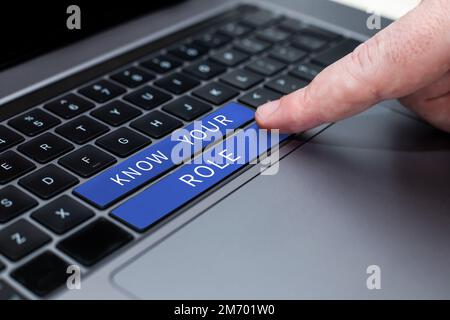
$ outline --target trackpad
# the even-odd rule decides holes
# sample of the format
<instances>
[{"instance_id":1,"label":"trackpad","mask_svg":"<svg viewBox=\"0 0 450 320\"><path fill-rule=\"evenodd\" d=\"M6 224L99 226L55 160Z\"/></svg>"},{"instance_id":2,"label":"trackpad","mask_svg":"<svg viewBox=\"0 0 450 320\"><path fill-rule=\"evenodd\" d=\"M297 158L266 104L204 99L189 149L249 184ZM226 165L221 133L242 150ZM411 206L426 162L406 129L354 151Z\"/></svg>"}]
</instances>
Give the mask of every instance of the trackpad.
<instances>
[{"instance_id":1,"label":"trackpad","mask_svg":"<svg viewBox=\"0 0 450 320\"><path fill-rule=\"evenodd\" d=\"M450 285L448 281L450 230L450 187L450 139L445 135L420 122L382 107L378 107L359 116L336 124L282 160L277 175L258 176L119 271L114 277L115 284L139 298L160 299L233 298L237 299L282 298L450 298ZM377 265L382 273L381 290L368 290L367 285L367 267Z\"/></svg>"}]
</instances>

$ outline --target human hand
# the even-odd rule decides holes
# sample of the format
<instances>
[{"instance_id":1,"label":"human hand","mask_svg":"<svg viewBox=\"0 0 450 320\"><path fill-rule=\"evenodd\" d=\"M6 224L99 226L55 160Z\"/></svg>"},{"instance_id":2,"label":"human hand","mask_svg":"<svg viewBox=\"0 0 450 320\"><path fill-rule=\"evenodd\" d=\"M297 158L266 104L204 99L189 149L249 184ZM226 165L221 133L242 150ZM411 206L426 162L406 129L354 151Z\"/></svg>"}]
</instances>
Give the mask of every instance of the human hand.
<instances>
[{"instance_id":1,"label":"human hand","mask_svg":"<svg viewBox=\"0 0 450 320\"><path fill-rule=\"evenodd\" d=\"M279 129L283 132L297 133L325 123L335 122L363 111L380 101L397 98L406 106L434 126L450 133L450 0L423 0L418 7L358 47L351 53L322 71L308 86L258 108L255 117L259 127L270 129Z\"/></svg>"}]
</instances>

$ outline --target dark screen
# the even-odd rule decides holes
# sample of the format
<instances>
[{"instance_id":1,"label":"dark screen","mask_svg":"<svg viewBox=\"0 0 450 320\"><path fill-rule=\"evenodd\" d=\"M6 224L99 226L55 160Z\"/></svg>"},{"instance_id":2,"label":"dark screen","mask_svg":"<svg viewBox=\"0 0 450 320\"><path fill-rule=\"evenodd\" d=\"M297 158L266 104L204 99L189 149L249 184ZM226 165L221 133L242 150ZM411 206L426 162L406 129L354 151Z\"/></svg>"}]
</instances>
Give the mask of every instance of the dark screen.
<instances>
[{"instance_id":1,"label":"dark screen","mask_svg":"<svg viewBox=\"0 0 450 320\"><path fill-rule=\"evenodd\" d=\"M113 1L87 0L77 1L58 0L48 1L23 1L12 0L0 2L0 70L8 67L83 38L154 10L183 1L181 0L169 0ZM81 30L69 30L66 25L67 20L71 14L65 13L70 5L78 5L81 12L80 18Z\"/></svg>"}]
</instances>

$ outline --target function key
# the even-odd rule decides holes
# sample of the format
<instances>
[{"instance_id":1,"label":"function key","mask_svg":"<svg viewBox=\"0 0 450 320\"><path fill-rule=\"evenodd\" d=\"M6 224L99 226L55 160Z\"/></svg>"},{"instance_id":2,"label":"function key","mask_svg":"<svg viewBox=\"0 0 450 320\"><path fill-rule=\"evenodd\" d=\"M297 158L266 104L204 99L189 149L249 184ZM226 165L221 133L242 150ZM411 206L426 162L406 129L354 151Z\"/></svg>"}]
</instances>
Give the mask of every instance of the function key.
<instances>
[{"instance_id":1,"label":"function key","mask_svg":"<svg viewBox=\"0 0 450 320\"><path fill-rule=\"evenodd\" d=\"M40 163L46 163L71 150L74 148L73 145L63 139L58 137L52 133L45 133L40 136L26 143L19 146L18 149L21 152L34 160Z\"/></svg>"},{"instance_id":2,"label":"function key","mask_svg":"<svg viewBox=\"0 0 450 320\"><path fill-rule=\"evenodd\" d=\"M111 76L112 79L130 88L134 88L143 84L155 78L155 76L143 70L136 67L130 67L126 69L116 73Z\"/></svg>"},{"instance_id":3,"label":"function key","mask_svg":"<svg viewBox=\"0 0 450 320\"><path fill-rule=\"evenodd\" d=\"M198 100L188 96L185 96L166 105L162 109L165 111L186 121L191 121L197 118L207 112L213 108L211 106Z\"/></svg>"},{"instance_id":4,"label":"function key","mask_svg":"<svg viewBox=\"0 0 450 320\"><path fill-rule=\"evenodd\" d=\"M109 81L105 80L102 80L87 86L79 90L79 93L99 103L103 103L108 101L120 95L126 91L125 89Z\"/></svg>"},{"instance_id":5,"label":"function key","mask_svg":"<svg viewBox=\"0 0 450 320\"><path fill-rule=\"evenodd\" d=\"M250 69L250 70L261 74L265 76L271 76L277 73L286 67L286 65L282 63L272 59L271 58L263 57L247 65L246 68Z\"/></svg>"},{"instance_id":6,"label":"function key","mask_svg":"<svg viewBox=\"0 0 450 320\"><path fill-rule=\"evenodd\" d=\"M0 300L23 300L27 299L23 296L17 291L7 283L3 280L0 279Z\"/></svg>"},{"instance_id":7,"label":"function key","mask_svg":"<svg viewBox=\"0 0 450 320\"><path fill-rule=\"evenodd\" d=\"M159 80L154 83L155 85L175 94L181 94L199 85L200 83L199 81L192 78L183 74L177 72Z\"/></svg>"},{"instance_id":8,"label":"function key","mask_svg":"<svg viewBox=\"0 0 450 320\"><path fill-rule=\"evenodd\" d=\"M64 157L59 160L58 163L75 173L85 178L93 175L108 167L116 162L115 158L108 154L91 145L87 145L79 149L78 149Z\"/></svg>"},{"instance_id":9,"label":"function key","mask_svg":"<svg viewBox=\"0 0 450 320\"><path fill-rule=\"evenodd\" d=\"M125 103L119 100L115 100L91 112L91 115L99 119L108 124L113 126L117 126L121 125L138 116L142 114L140 110Z\"/></svg>"},{"instance_id":10,"label":"function key","mask_svg":"<svg viewBox=\"0 0 450 320\"><path fill-rule=\"evenodd\" d=\"M223 34L222 34L215 32L211 32L202 35L194 40L194 43L206 48L213 49L219 48L220 47L226 44L231 41L231 38Z\"/></svg>"},{"instance_id":11,"label":"function key","mask_svg":"<svg viewBox=\"0 0 450 320\"><path fill-rule=\"evenodd\" d=\"M37 205L37 201L20 190L14 186L7 186L0 190L0 223L4 223L9 221Z\"/></svg>"},{"instance_id":12,"label":"function key","mask_svg":"<svg viewBox=\"0 0 450 320\"><path fill-rule=\"evenodd\" d=\"M193 64L185 68L184 71L200 79L204 80L208 80L226 71L226 68L220 65L209 60L205 60Z\"/></svg>"},{"instance_id":13,"label":"function key","mask_svg":"<svg viewBox=\"0 0 450 320\"><path fill-rule=\"evenodd\" d=\"M90 218L94 216L94 212L73 199L67 195L63 195L43 207L32 213L31 217L57 234L62 234L72 229Z\"/></svg>"},{"instance_id":14,"label":"function key","mask_svg":"<svg viewBox=\"0 0 450 320\"><path fill-rule=\"evenodd\" d=\"M252 107L256 108L263 104L267 103L267 102L279 99L282 95L271 90L259 88L243 96L239 99L239 101Z\"/></svg>"},{"instance_id":15,"label":"function key","mask_svg":"<svg viewBox=\"0 0 450 320\"><path fill-rule=\"evenodd\" d=\"M131 123L132 127L152 137L157 139L161 137L170 133L176 129L182 126L182 122L174 118L159 111L154 111L138 119Z\"/></svg>"},{"instance_id":16,"label":"function key","mask_svg":"<svg viewBox=\"0 0 450 320\"><path fill-rule=\"evenodd\" d=\"M151 110L172 98L170 95L163 92L154 88L149 86L146 86L138 90L125 96L124 99L146 110Z\"/></svg>"},{"instance_id":17,"label":"function key","mask_svg":"<svg viewBox=\"0 0 450 320\"><path fill-rule=\"evenodd\" d=\"M327 41L323 39L315 37L311 35L307 34L302 34L295 37L292 42L292 45L303 50L310 51L308 52L314 51L318 51L318 50L323 48L327 43Z\"/></svg>"},{"instance_id":18,"label":"function key","mask_svg":"<svg viewBox=\"0 0 450 320\"><path fill-rule=\"evenodd\" d=\"M151 140L145 137L128 128L124 127L116 130L104 136L96 141L96 144L107 150L112 153L120 157L125 157L139 150L145 146L151 143Z\"/></svg>"},{"instance_id":19,"label":"function key","mask_svg":"<svg viewBox=\"0 0 450 320\"><path fill-rule=\"evenodd\" d=\"M91 140L108 131L108 127L101 123L87 116L82 116L56 128L55 132L78 144L83 144Z\"/></svg>"},{"instance_id":20,"label":"function key","mask_svg":"<svg viewBox=\"0 0 450 320\"><path fill-rule=\"evenodd\" d=\"M269 55L273 58L282 62L290 64L294 63L305 57L307 53L303 50L297 49L291 46L287 46L285 47L276 47L272 49Z\"/></svg>"},{"instance_id":21,"label":"function key","mask_svg":"<svg viewBox=\"0 0 450 320\"><path fill-rule=\"evenodd\" d=\"M25 287L35 294L41 297L46 296L61 286L65 285L68 277L67 270L69 264L53 253L48 250L18 268L11 273L11 276Z\"/></svg>"},{"instance_id":22,"label":"function key","mask_svg":"<svg viewBox=\"0 0 450 320\"><path fill-rule=\"evenodd\" d=\"M271 42L274 43L283 41L289 38L290 37L290 33L286 31L284 31L276 27L272 27L265 29L261 30L256 33L256 37L257 37L265 41Z\"/></svg>"},{"instance_id":23,"label":"function key","mask_svg":"<svg viewBox=\"0 0 450 320\"><path fill-rule=\"evenodd\" d=\"M323 67L310 63L301 63L297 65L290 71L290 74L301 79L304 79L308 81L312 81L323 69Z\"/></svg>"},{"instance_id":24,"label":"function key","mask_svg":"<svg viewBox=\"0 0 450 320\"><path fill-rule=\"evenodd\" d=\"M276 21L280 18L273 13L268 11L258 11L247 15L244 19L243 17L242 23L243 23L252 27L257 28L264 27L276 22Z\"/></svg>"},{"instance_id":25,"label":"function key","mask_svg":"<svg viewBox=\"0 0 450 320\"><path fill-rule=\"evenodd\" d=\"M235 66L241 63L249 58L249 55L246 54L242 52L232 49L226 49L218 52L211 56L211 59L217 62L226 66Z\"/></svg>"},{"instance_id":26,"label":"function key","mask_svg":"<svg viewBox=\"0 0 450 320\"><path fill-rule=\"evenodd\" d=\"M258 54L266 50L270 47L271 47L271 43L261 40L254 38L247 38L239 40L235 43L235 47L240 50L250 54Z\"/></svg>"},{"instance_id":27,"label":"function key","mask_svg":"<svg viewBox=\"0 0 450 320\"><path fill-rule=\"evenodd\" d=\"M197 90L193 92L193 96L194 95L216 105L222 104L231 99L239 94L239 92L231 88L221 84L213 82L208 84Z\"/></svg>"},{"instance_id":28,"label":"function key","mask_svg":"<svg viewBox=\"0 0 450 320\"><path fill-rule=\"evenodd\" d=\"M201 46L196 45L192 43L187 43L169 50L169 53L183 60L188 61L192 61L200 57L209 51L205 48Z\"/></svg>"},{"instance_id":29,"label":"function key","mask_svg":"<svg viewBox=\"0 0 450 320\"><path fill-rule=\"evenodd\" d=\"M73 176L65 171L52 164L50 164L23 178L19 180L19 184L38 196L44 199L48 199L64 191L74 185L78 183L78 179Z\"/></svg>"},{"instance_id":30,"label":"function key","mask_svg":"<svg viewBox=\"0 0 450 320\"><path fill-rule=\"evenodd\" d=\"M70 93L49 103L44 106L44 108L65 119L69 119L74 117L90 109L91 109L95 106L93 103L74 94Z\"/></svg>"},{"instance_id":31,"label":"function key","mask_svg":"<svg viewBox=\"0 0 450 320\"><path fill-rule=\"evenodd\" d=\"M0 155L0 184L4 184L18 177L23 175L36 167L34 164L23 157L12 151L6 151Z\"/></svg>"},{"instance_id":32,"label":"function key","mask_svg":"<svg viewBox=\"0 0 450 320\"><path fill-rule=\"evenodd\" d=\"M304 26L302 22L299 20L291 18L283 18L278 26L281 30L282 29L292 32L297 32L303 29Z\"/></svg>"},{"instance_id":33,"label":"function key","mask_svg":"<svg viewBox=\"0 0 450 320\"><path fill-rule=\"evenodd\" d=\"M17 261L27 255L51 241L51 238L45 233L24 219L21 219L9 225L0 231L0 252L9 259L13 261Z\"/></svg>"},{"instance_id":34,"label":"function key","mask_svg":"<svg viewBox=\"0 0 450 320\"><path fill-rule=\"evenodd\" d=\"M104 218L99 218L99 219L73 234L60 242L56 247L84 265L91 266L120 248L129 242L133 239L132 235L116 225Z\"/></svg>"},{"instance_id":35,"label":"function key","mask_svg":"<svg viewBox=\"0 0 450 320\"><path fill-rule=\"evenodd\" d=\"M237 22L230 22L220 27L219 32L220 32L230 37L238 37L243 36L252 31L252 28L241 23Z\"/></svg>"},{"instance_id":36,"label":"function key","mask_svg":"<svg viewBox=\"0 0 450 320\"><path fill-rule=\"evenodd\" d=\"M29 136L34 136L42 132L47 130L60 123L61 121L55 117L44 111L39 109L34 109L34 110L27 112L24 114L9 121L8 124L10 125L19 131Z\"/></svg>"},{"instance_id":37,"label":"function key","mask_svg":"<svg viewBox=\"0 0 450 320\"><path fill-rule=\"evenodd\" d=\"M220 80L237 88L242 90L246 90L250 88L263 81L264 77L250 71L243 69L239 69L241 70L236 70L226 74Z\"/></svg>"},{"instance_id":38,"label":"function key","mask_svg":"<svg viewBox=\"0 0 450 320\"><path fill-rule=\"evenodd\" d=\"M149 59L141 63L142 66L155 72L162 74L170 71L182 65L181 61L166 55L159 55L157 56Z\"/></svg>"},{"instance_id":39,"label":"function key","mask_svg":"<svg viewBox=\"0 0 450 320\"><path fill-rule=\"evenodd\" d=\"M272 80L265 84L266 87L273 90L283 94L288 94L299 89L304 87L308 85L308 82L289 76L285 75L283 75Z\"/></svg>"},{"instance_id":40,"label":"function key","mask_svg":"<svg viewBox=\"0 0 450 320\"><path fill-rule=\"evenodd\" d=\"M8 128L4 126L0 125L0 152L1 152L23 141L24 139L22 136Z\"/></svg>"}]
</instances>

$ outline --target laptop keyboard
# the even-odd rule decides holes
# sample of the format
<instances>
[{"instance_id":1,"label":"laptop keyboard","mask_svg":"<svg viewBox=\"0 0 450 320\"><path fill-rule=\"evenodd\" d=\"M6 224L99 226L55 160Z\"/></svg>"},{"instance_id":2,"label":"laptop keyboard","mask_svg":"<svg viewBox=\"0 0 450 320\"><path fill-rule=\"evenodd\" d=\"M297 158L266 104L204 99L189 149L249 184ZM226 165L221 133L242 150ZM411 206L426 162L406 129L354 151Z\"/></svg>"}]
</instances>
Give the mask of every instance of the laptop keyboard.
<instances>
[{"instance_id":1,"label":"laptop keyboard","mask_svg":"<svg viewBox=\"0 0 450 320\"><path fill-rule=\"evenodd\" d=\"M182 127L191 133L197 120L201 120L205 128L225 136L227 129L238 129L252 123L255 107L305 86L325 67L352 51L360 42L344 38L330 31L307 25L296 19L278 16L271 12L252 8L222 20L218 19L204 29L151 54L121 67L11 118L0 125L0 278L0 299L14 299L44 297L64 286L67 277L66 269L69 264L81 264L86 272L103 259L148 233L148 229L239 169L242 165L230 166L191 192L176 192L175 175L165 175L178 167L180 173L188 174L193 168L191 164L179 165L166 157L179 142L171 140L171 133ZM200 152L212 142L203 141L200 145L193 146L189 157ZM224 126L224 119L233 119L232 124ZM139 188L150 185L140 193Z\"/></svg>"}]
</instances>

